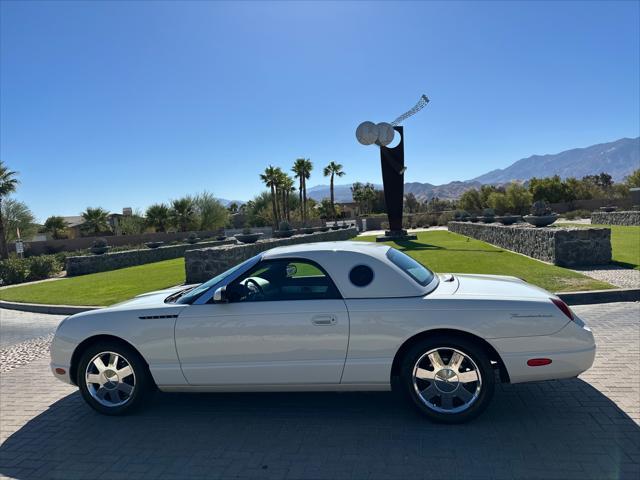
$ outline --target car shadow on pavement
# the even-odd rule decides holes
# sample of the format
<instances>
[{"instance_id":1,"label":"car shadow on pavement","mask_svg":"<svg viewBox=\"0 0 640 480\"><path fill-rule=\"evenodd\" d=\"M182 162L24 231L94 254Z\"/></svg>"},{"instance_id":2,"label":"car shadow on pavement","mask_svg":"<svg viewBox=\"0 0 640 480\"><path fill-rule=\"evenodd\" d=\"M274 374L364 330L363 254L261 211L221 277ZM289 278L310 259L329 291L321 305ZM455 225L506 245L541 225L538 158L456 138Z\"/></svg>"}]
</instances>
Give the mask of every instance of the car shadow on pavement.
<instances>
[{"instance_id":1,"label":"car shadow on pavement","mask_svg":"<svg viewBox=\"0 0 640 480\"><path fill-rule=\"evenodd\" d=\"M124 417L106 417L91 411L76 392L63 398L11 435L0 448L0 474L21 479L65 478L217 478L240 477L271 478L532 478L639 478L640 427L603 394L581 379L499 386L490 408L475 421L461 425L435 425L422 417L395 392L348 393L156 394L150 404L135 414Z\"/></svg>"}]
</instances>

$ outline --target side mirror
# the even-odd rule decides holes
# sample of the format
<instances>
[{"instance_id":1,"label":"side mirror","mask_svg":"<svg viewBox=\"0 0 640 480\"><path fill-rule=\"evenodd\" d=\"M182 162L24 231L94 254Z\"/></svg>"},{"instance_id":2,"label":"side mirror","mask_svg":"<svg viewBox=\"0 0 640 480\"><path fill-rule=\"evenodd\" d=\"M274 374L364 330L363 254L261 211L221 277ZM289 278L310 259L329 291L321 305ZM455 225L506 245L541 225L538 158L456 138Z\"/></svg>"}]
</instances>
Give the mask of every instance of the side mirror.
<instances>
[{"instance_id":1,"label":"side mirror","mask_svg":"<svg viewBox=\"0 0 640 480\"><path fill-rule=\"evenodd\" d=\"M228 300L226 290L226 286L223 286L219 288L214 292L213 299L214 303L226 303Z\"/></svg>"}]
</instances>

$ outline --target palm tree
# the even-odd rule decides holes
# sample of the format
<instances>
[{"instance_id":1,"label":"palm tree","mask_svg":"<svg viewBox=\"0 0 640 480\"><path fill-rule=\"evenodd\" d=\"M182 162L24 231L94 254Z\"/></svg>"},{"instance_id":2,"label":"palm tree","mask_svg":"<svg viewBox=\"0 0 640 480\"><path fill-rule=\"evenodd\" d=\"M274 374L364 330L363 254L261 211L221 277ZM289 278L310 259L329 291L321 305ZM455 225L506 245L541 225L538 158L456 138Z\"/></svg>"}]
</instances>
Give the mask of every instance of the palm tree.
<instances>
[{"instance_id":1,"label":"palm tree","mask_svg":"<svg viewBox=\"0 0 640 480\"><path fill-rule=\"evenodd\" d=\"M306 190L306 182L310 177L311 172L313 168L313 165L310 159L298 158L294 163L292 170L295 174L295 178L299 178L299 186L301 211L301 215L303 223L306 222L307 201Z\"/></svg>"},{"instance_id":2,"label":"palm tree","mask_svg":"<svg viewBox=\"0 0 640 480\"><path fill-rule=\"evenodd\" d=\"M156 232L165 232L170 220L170 211L168 206L163 203L158 204L154 204L148 207L145 213L146 220L147 224L155 228Z\"/></svg>"},{"instance_id":3,"label":"palm tree","mask_svg":"<svg viewBox=\"0 0 640 480\"><path fill-rule=\"evenodd\" d=\"M3 198L14 192L19 184L19 180L16 178L17 172L8 170L8 169L2 160L0 160L0 259L4 259L8 258L8 251L5 232L4 220L2 217L2 202Z\"/></svg>"},{"instance_id":4,"label":"palm tree","mask_svg":"<svg viewBox=\"0 0 640 480\"><path fill-rule=\"evenodd\" d=\"M60 239L60 232L64 230L67 226L67 223L62 216L50 216L45 220L44 226L47 232L51 233L53 239Z\"/></svg>"},{"instance_id":5,"label":"palm tree","mask_svg":"<svg viewBox=\"0 0 640 480\"><path fill-rule=\"evenodd\" d=\"M290 176L283 173L282 186L283 194L284 194L283 198L284 208L284 215L287 221L290 222L290 193L295 192L294 180Z\"/></svg>"},{"instance_id":6,"label":"palm tree","mask_svg":"<svg viewBox=\"0 0 640 480\"><path fill-rule=\"evenodd\" d=\"M335 220L335 214L334 187L334 177L336 176L341 177L345 175L345 172L342 170L343 166L332 161L324 168L323 173L325 177L330 176L330 195L331 207L333 214Z\"/></svg>"},{"instance_id":7,"label":"palm tree","mask_svg":"<svg viewBox=\"0 0 640 480\"><path fill-rule=\"evenodd\" d=\"M107 211L100 207L95 208L87 207L86 211L81 214L84 220L82 228L94 234L98 234L103 231L109 230L108 211Z\"/></svg>"},{"instance_id":8,"label":"palm tree","mask_svg":"<svg viewBox=\"0 0 640 480\"><path fill-rule=\"evenodd\" d=\"M178 199L172 200L171 204L170 217L179 231L186 232L193 225L195 218L195 207L193 199L188 196Z\"/></svg>"},{"instance_id":9,"label":"palm tree","mask_svg":"<svg viewBox=\"0 0 640 480\"><path fill-rule=\"evenodd\" d=\"M269 165L265 170L263 174L260 174L260 179L265 185L271 189L271 197L274 221L274 225L277 229L279 222L279 217L277 203L277 197L276 188L278 184L279 180L278 168Z\"/></svg>"}]
</instances>

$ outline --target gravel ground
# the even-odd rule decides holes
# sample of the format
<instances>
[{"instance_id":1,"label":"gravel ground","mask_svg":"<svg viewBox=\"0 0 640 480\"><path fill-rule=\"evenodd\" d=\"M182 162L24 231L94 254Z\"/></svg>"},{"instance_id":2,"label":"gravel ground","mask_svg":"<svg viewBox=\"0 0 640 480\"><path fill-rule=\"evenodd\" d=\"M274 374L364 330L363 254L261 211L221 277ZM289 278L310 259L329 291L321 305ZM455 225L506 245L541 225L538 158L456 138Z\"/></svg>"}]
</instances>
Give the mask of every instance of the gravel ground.
<instances>
[{"instance_id":1,"label":"gravel ground","mask_svg":"<svg viewBox=\"0 0 640 480\"><path fill-rule=\"evenodd\" d=\"M630 269L610 264L605 266L588 266L574 269L574 270L597 280L606 282L621 288L640 288L640 270Z\"/></svg>"},{"instance_id":2,"label":"gravel ground","mask_svg":"<svg viewBox=\"0 0 640 480\"><path fill-rule=\"evenodd\" d=\"M50 345L54 335L50 334L45 336L32 339L0 349L0 373L5 373L13 369L27 364L34 360L49 355Z\"/></svg>"}]
</instances>

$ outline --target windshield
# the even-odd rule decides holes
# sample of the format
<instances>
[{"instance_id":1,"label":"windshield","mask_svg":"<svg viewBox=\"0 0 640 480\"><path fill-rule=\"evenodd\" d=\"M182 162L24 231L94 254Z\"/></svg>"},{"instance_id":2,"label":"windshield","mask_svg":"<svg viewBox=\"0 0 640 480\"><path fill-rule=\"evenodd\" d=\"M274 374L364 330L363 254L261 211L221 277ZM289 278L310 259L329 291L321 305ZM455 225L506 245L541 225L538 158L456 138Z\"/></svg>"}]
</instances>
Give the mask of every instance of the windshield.
<instances>
[{"instance_id":1,"label":"windshield","mask_svg":"<svg viewBox=\"0 0 640 480\"><path fill-rule=\"evenodd\" d=\"M209 280L190 290L184 295L179 298L176 303L183 304L190 304L202 294L215 285L223 281L228 277L245 268L258 262L262 255L259 254L239 264Z\"/></svg>"},{"instance_id":2,"label":"windshield","mask_svg":"<svg viewBox=\"0 0 640 480\"><path fill-rule=\"evenodd\" d=\"M412 258L404 253L393 248L390 248L386 255L388 259L411 277L422 286L428 285L434 279L434 273Z\"/></svg>"}]
</instances>

